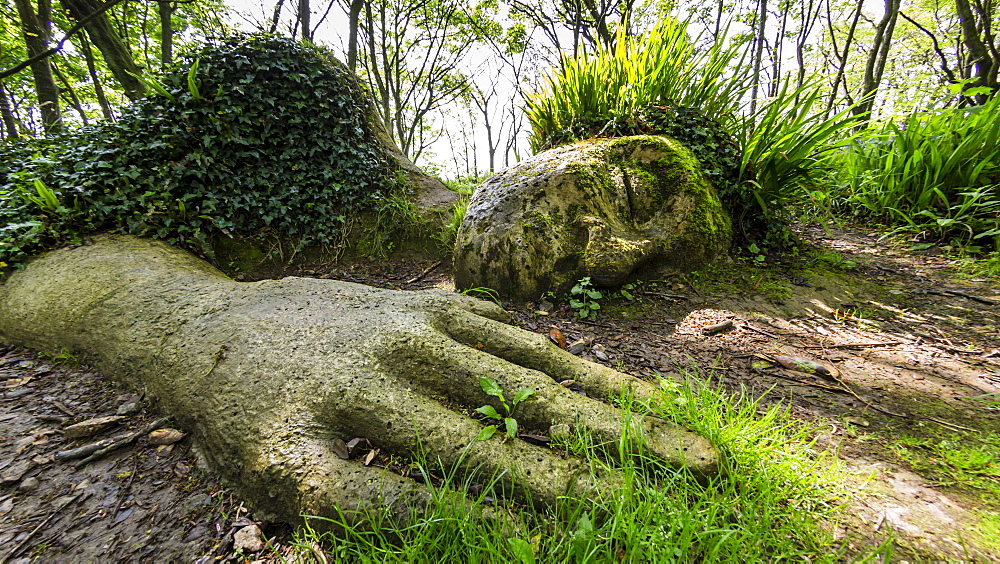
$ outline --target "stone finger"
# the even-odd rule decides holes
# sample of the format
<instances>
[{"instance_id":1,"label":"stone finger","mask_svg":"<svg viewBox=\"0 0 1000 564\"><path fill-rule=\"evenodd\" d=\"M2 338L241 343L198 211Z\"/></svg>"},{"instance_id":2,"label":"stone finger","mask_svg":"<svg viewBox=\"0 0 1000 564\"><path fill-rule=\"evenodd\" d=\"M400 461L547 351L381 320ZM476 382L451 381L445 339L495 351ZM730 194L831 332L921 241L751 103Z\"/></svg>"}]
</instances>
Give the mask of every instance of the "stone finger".
<instances>
[{"instance_id":1,"label":"stone finger","mask_svg":"<svg viewBox=\"0 0 1000 564\"><path fill-rule=\"evenodd\" d=\"M592 497L608 479L596 477L582 461L564 458L547 449L517 440L503 440L503 426L490 440L476 440L485 426L466 414L454 410L401 384L394 389L358 388L339 391L336 402L318 407L315 417L322 427L338 427L355 436L365 437L375 445L392 454L413 458L425 453L440 461L446 469L459 468L465 477L496 478L506 491L512 492L517 499L552 506L560 496L573 493L579 497Z\"/></svg>"},{"instance_id":2,"label":"stone finger","mask_svg":"<svg viewBox=\"0 0 1000 564\"><path fill-rule=\"evenodd\" d=\"M492 320L459 312L451 312L440 326L443 331L458 342L471 346L515 364L545 373L556 381L574 380L590 395L606 398L618 394L626 394L638 399L645 399L656 393L657 388L651 384L601 365L583 360L556 346L545 336Z\"/></svg>"},{"instance_id":3,"label":"stone finger","mask_svg":"<svg viewBox=\"0 0 1000 564\"><path fill-rule=\"evenodd\" d=\"M298 426L290 425L269 435L254 457L248 457L249 463L242 466L240 475L230 477L239 485L241 494L257 507L266 507L275 515L263 515L294 523L302 521L304 516L322 518L309 523L315 528L330 529L335 521L351 526L368 522L371 515L377 514L403 526L433 502L433 495L423 484L400 476L386 469L365 466L359 461L341 459L332 450L329 438L305 435Z\"/></svg>"},{"instance_id":4,"label":"stone finger","mask_svg":"<svg viewBox=\"0 0 1000 564\"><path fill-rule=\"evenodd\" d=\"M385 344L381 360L381 369L429 393L444 395L453 401L470 408L489 403L502 415L507 409L497 398L488 396L481 387L479 377L486 376L497 382L503 391L509 405L517 391L527 387L535 391L533 395L514 409L514 417L523 427L545 429L554 424L565 424L586 430L609 455L616 456L623 433L631 439L625 449L628 454L651 454L676 467L688 467L698 474L707 476L717 473L718 455L710 441L691 431L656 418L632 413L624 414L622 409L577 394L558 384L546 373L519 365L474 346L467 346L437 332L429 332L407 335L394 344Z\"/></svg>"}]
</instances>

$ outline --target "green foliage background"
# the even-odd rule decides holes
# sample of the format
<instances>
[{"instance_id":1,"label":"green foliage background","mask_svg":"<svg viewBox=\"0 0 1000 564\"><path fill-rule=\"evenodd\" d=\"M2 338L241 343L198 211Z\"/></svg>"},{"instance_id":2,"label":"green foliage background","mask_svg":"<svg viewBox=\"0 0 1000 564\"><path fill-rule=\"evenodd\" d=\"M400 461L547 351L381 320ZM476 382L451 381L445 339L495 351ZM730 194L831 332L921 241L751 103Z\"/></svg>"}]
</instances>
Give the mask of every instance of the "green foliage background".
<instances>
[{"instance_id":1,"label":"green foliage background","mask_svg":"<svg viewBox=\"0 0 1000 564\"><path fill-rule=\"evenodd\" d=\"M594 54L567 59L544 79L544 87L528 98L527 115L532 127L532 148L543 149L586 138L646 134L665 134L680 140L694 152L732 215L739 247L755 241L770 249L788 249L792 244L789 207L804 190L813 189L828 168L827 155L843 141L843 134L857 122L848 109L829 117L814 110L820 91L809 82L794 88L786 79L775 97L761 103L755 110L744 112L745 98L753 83L752 69L745 65L747 54L738 43L728 43L723 33L705 47L690 38L689 22L667 17L641 37L619 37L614 46L599 46Z\"/></svg>"},{"instance_id":2,"label":"green foliage background","mask_svg":"<svg viewBox=\"0 0 1000 564\"><path fill-rule=\"evenodd\" d=\"M136 104L116 122L83 128L59 137L5 144L0 150L0 225L0 261L11 263L61 240L72 239L91 229L115 229L134 234L155 236L206 254L211 235L247 236L272 233L297 239L300 244L329 242L338 235L346 214L371 206L376 196L392 188L394 177L390 163L369 125L367 96L352 74L323 49L268 35L239 35L210 42L167 75L155 94Z\"/></svg>"}]
</instances>

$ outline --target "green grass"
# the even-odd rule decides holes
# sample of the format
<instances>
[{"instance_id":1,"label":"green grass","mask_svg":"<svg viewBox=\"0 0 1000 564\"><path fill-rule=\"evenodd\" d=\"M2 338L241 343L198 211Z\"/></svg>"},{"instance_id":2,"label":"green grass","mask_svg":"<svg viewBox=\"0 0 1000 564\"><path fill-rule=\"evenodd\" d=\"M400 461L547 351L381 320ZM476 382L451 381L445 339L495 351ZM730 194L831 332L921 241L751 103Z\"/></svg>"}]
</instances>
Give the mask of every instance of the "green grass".
<instances>
[{"instance_id":1,"label":"green grass","mask_svg":"<svg viewBox=\"0 0 1000 564\"><path fill-rule=\"evenodd\" d=\"M626 127L651 105L669 104L696 109L710 119L729 120L735 115L750 84L748 73L731 73L745 54L743 47L736 44L727 46L724 37L705 48L698 47L699 38L691 35L688 22L665 16L648 34L632 39L620 34L613 46L602 46L592 53L583 53L573 58L565 58L560 66L544 78L540 89L527 98L526 116L532 128L531 145L535 151L575 138L598 123L613 129Z\"/></svg>"},{"instance_id":2,"label":"green grass","mask_svg":"<svg viewBox=\"0 0 1000 564\"><path fill-rule=\"evenodd\" d=\"M460 194L467 195L471 195L478 187L493 175L488 173L480 176L470 175L444 181L445 185L450 189Z\"/></svg>"},{"instance_id":3,"label":"green grass","mask_svg":"<svg viewBox=\"0 0 1000 564\"><path fill-rule=\"evenodd\" d=\"M703 484L686 472L660 466L656 461L628 459L615 463L622 485L602 500L566 499L552 510L536 513L519 506L499 504L493 508L482 504L487 487L476 502L476 511L504 517L473 519L438 488L438 501L409 527L398 527L373 511L364 515L367 527L350 526L346 518L334 523L341 533L318 533L310 527L299 532L294 543L303 559L316 560L316 546L322 547L330 561L379 562L617 562L765 561L793 560L836 561L844 559L842 548L823 527L824 518L834 513L839 493L833 484L831 457L811 450L810 430L792 422L787 408L763 406L760 401L743 395L729 396L706 385L667 384L665 393L651 404L652 412L701 432L720 446L725 474ZM565 448L584 452L594 464L605 465L583 436L569 441Z\"/></svg>"},{"instance_id":4,"label":"green grass","mask_svg":"<svg viewBox=\"0 0 1000 564\"><path fill-rule=\"evenodd\" d=\"M975 531L983 543L995 550L1000 551L1000 513L986 512L980 512L980 521Z\"/></svg>"},{"instance_id":5,"label":"green grass","mask_svg":"<svg viewBox=\"0 0 1000 564\"><path fill-rule=\"evenodd\" d=\"M962 486L979 493L984 502L995 509L1000 507L1000 435L989 432L956 431L942 436L907 436L900 439L893 449L900 458L910 464L916 472L943 485Z\"/></svg>"},{"instance_id":6,"label":"green grass","mask_svg":"<svg viewBox=\"0 0 1000 564\"><path fill-rule=\"evenodd\" d=\"M458 232L462 224L470 199L468 195L461 195L451 209L443 214L441 229L438 235L439 244L446 252L450 253L454 246Z\"/></svg>"}]
</instances>

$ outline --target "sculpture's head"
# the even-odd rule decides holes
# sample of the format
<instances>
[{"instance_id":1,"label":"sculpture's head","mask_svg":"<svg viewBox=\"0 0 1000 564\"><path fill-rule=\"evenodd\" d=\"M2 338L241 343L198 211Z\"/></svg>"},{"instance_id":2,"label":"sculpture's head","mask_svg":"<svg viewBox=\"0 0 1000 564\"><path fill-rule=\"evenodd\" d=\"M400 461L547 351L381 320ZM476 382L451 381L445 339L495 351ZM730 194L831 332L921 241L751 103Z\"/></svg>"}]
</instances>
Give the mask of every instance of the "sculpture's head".
<instances>
[{"instance_id":1,"label":"sculpture's head","mask_svg":"<svg viewBox=\"0 0 1000 564\"><path fill-rule=\"evenodd\" d=\"M564 292L579 279L589 276L597 286L617 286L638 271L681 271L697 269L728 250L732 226L713 188L706 179L696 158L678 142L666 137L641 136L628 138L591 140L547 151L490 179L473 195L455 249L456 284L459 288L485 286L510 295L533 298L547 291Z\"/></svg>"}]
</instances>

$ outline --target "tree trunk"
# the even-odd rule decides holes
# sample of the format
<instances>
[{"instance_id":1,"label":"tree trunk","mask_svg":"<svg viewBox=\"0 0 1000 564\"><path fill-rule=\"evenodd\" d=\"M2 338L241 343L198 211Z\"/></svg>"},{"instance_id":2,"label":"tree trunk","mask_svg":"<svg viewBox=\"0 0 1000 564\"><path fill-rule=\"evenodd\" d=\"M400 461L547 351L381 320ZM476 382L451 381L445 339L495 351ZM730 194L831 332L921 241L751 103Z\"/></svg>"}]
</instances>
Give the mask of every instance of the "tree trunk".
<instances>
[{"instance_id":1,"label":"tree trunk","mask_svg":"<svg viewBox=\"0 0 1000 564\"><path fill-rule=\"evenodd\" d=\"M830 0L827 0L827 21L835 56L838 60L837 72L832 87L826 110L828 116L836 101L838 89L845 76L849 52L853 42L857 26L861 17L864 0L858 0L857 5L852 17L850 27L842 51L838 50L836 44L836 36L834 32L832 12L830 8Z\"/></svg>"},{"instance_id":2,"label":"tree trunk","mask_svg":"<svg viewBox=\"0 0 1000 564\"><path fill-rule=\"evenodd\" d=\"M142 73L142 69L137 65L127 47L113 27L106 13L89 20L84 26L90 38L103 55L105 61L118 82L122 85L126 95L130 100L137 100L145 94L145 87L139 79L134 76ZM100 0L60 0L63 6L76 21L82 21L102 8Z\"/></svg>"},{"instance_id":3,"label":"tree trunk","mask_svg":"<svg viewBox=\"0 0 1000 564\"><path fill-rule=\"evenodd\" d=\"M68 96L70 101L80 117L83 124L88 125L89 121L80 101L80 100L72 86L65 77L56 65L53 64L51 67L53 71L63 85L63 92Z\"/></svg>"},{"instance_id":4,"label":"tree trunk","mask_svg":"<svg viewBox=\"0 0 1000 564\"><path fill-rule=\"evenodd\" d=\"M96 64L89 40L86 38L86 34L80 33L79 40L81 50L85 58L89 74L94 85L95 93L102 111L104 118L110 121L114 119L112 109L107 97L103 86L97 73Z\"/></svg>"},{"instance_id":5,"label":"tree trunk","mask_svg":"<svg viewBox=\"0 0 1000 564\"><path fill-rule=\"evenodd\" d=\"M61 113L59 106L59 89L55 82L49 59L45 58L35 62L30 65L35 85L36 92L44 128L48 134L62 129ZM46 38L47 34L34 10L30 0L15 0L22 27L29 58L42 54L48 49Z\"/></svg>"},{"instance_id":6,"label":"tree trunk","mask_svg":"<svg viewBox=\"0 0 1000 564\"><path fill-rule=\"evenodd\" d=\"M283 8L284 0L278 0L275 5L272 15L271 23L270 27L268 31L273 34L276 33L280 20L280 16L282 8Z\"/></svg>"},{"instance_id":7,"label":"tree trunk","mask_svg":"<svg viewBox=\"0 0 1000 564\"><path fill-rule=\"evenodd\" d=\"M759 0L759 12L757 18L757 25L755 26L756 42L753 60L753 83L751 95L751 100L750 113L753 114L756 109L759 90L760 75L765 38L764 37L767 12L767 0Z\"/></svg>"},{"instance_id":8,"label":"tree trunk","mask_svg":"<svg viewBox=\"0 0 1000 564\"><path fill-rule=\"evenodd\" d=\"M0 81L0 115L4 125L5 139L13 139L19 137L17 125L17 120L12 110L9 97L2 81Z\"/></svg>"},{"instance_id":9,"label":"tree trunk","mask_svg":"<svg viewBox=\"0 0 1000 564\"><path fill-rule=\"evenodd\" d=\"M360 15L362 10L366 4L366 0L352 0L350 5L349 14L349 31L348 44L347 63L348 67L352 72L356 72L357 64L358 39Z\"/></svg>"},{"instance_id":10,"label":"tree trunk","mask_svg":"<svg viewBox=\"0 0 1000 564\"><path fill-rule=\"evenodd\" d=\"M861 128L868 122L882 77L886 66L895 26L899 16L901 0L885 0L885 13L876 30L872 48L867 62L858 104L855 110L856 115L865 116Z\"/></svg>"},{"instance_id":11,"label":"tree trunk","mask_svg":"<svg viewBox=\"0 0 1000 564\"><path fill-rule=\"evenodd\" d=\"M298 20L301 28L302 40L307 42L312 41L312 37L310 23L311 9L309 0L298 0Z\"/></svg>"},{"instance_id":12,"label":"tree trunk","mask_svg":"<svg viewBox=\"0 0 1000 564\"><path fill-rule=\"evenodd\" d=\"M165 70L172 64L173 52L173 36L174 32L172 24L172 15L176 8L168 0L158 0L158 12L161 30L160 60L161 68Z\"/></svg>"},{"instance_id":13,"label":"tree trunk","mask_svg":"<svg viewBox=\"0 0 1000 564\"><path fill-rule=\"evenodd\" d=\"M801 88L805 84L806 71L805 48L809 44L812 30L819 18L820 9L819 4L820 0L803 0L800 5L801 27L796 36L796 51L795 55L798 68L796 83L797 87Z\"/></svg>"},{"instance_id":14,"label":"tree trunk","mask_svg":"<svg viewBox=\"0 0 1000 564\"><path fill-rule=\"evenodd\" d=\"M718 473L717 451L705 438L656 418L633 414L626 423L619 408L574 393L556 383L570 378L595 397L621 392L641 398L656 393L653 385L575 357L552 344L543 336L506 325L507 313L493 303L439 290L409 292L378 289L346 282L292 277L237 284L194 256L160 242L102 235L89 245L56 251L39 258L0 286L0 339L50 352L70 350L126 385L148 393L193 439L202 459L262 514L297 524L303 515L358 520L355 510L369 509L404 522L432 499L424 484L337 455L336 442L362 436L389 455L410 458L421 450L465 478L496 476L499 492L545 507L567 494L586 500L614 486L618 475L590 469L585 462L518 440L476 440L484 425L466 414L485 403L504 409L483 393L478 376L488 373L507 394L530 387L535 395L518 406L517 423L529 429L562 423L589 433L608 456L656 458L706 477ZM462 493L439 491L460 501Z\"/></svg>"},{"instance_id":15,"label":"tree trunk","mask_svg":"<svg viewBox=\"0 0 1000 564\"><path fill-rule=\"evenodd\" d=\"M962 42L968 52L968 76L976 78L973 82L969 84L967 88L982 86L993 88L992 95L996 95L1000 85L997 80L1000 57L993 42L992 26L993 10L993 4L976 3L980 18L977 20L976 14L968 0L955 0L957 13L962 31ZM990 95L982 94L974 97L979 104L984 104Z\"/></svg>"}]
</instances>

